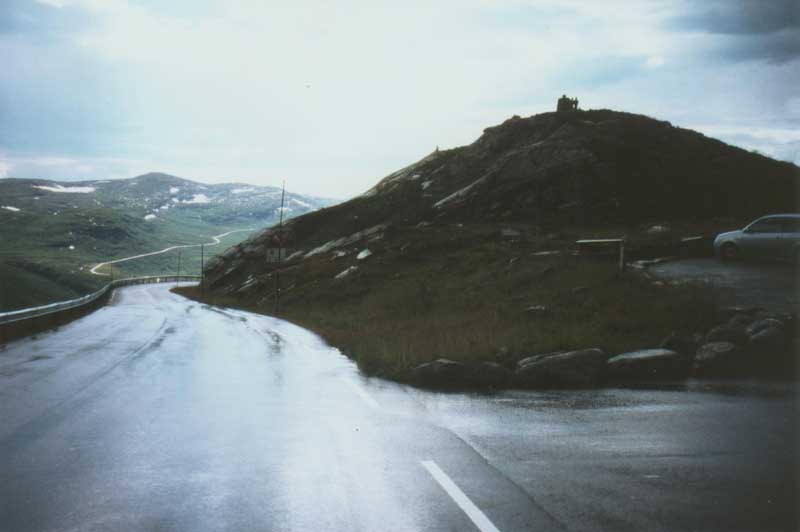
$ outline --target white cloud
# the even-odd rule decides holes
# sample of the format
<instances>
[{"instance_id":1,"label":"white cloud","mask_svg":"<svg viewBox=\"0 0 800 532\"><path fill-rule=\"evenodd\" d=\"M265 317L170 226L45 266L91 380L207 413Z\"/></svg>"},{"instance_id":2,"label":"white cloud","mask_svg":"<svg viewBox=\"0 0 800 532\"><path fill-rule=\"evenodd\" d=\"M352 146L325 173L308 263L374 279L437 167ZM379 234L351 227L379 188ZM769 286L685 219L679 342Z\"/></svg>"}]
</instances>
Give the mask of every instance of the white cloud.
<instances>
[{"instance_id":1,"label":"white cloud","mask_svg":"<svg viewBox=\"0 0 800 532\"><path fill-rule=\"evenodd\" d=\"M792 97L787 100L785 105L787 113L791 116L800 118L800 97Z\"/></svg>"},{"instance_id":2,"label":"white cloud","mask_svg":"<svg viewBox=\"0 0 800 532\"><path fill-rule=\"evenodd\" d=\"M780 160L789 161L800 165L800 127L774 127L759 125L725 124L721 125L712 124L710 125L698 125L693 128L701 132L742 148L758 152L764 155Z\"/></svg>"},{"instance_id":3,"label":"white cloud","mask_svg":"<svg viewBox=\"0 0 800 532\"><path fill-rule=\"evenodd\" d=\"M472 142L486 128L515 114L526 115L552 110L561 93L579 97L583 108L605 107L647 114L678 123L719 124L722 120L777 116L778 111L800 114L800 103L793 102L788 68L718 65L702 55L715 47L715 36L702 32L674 33L663 22L692 8L690 2L549 0L447 0L435 3L413 0L399 4L366 3L354 0L333 3L305 0L283 5L255 0L136 4L125 0L40 0L86 22L71 25L52 49L39 41L29 43L24 72L33 72L29 86L20 86L19 94L41 94L44 102L75 91L80 107L67 100L51 114L66 117L60 127L69 133L48 137L31 130L25 139L46 139L32 151L24 141L25 156L0 142L0 148L15 156L0 173L59 179L98 179L160 171L203 181L233 180L275 185L285 178L290 190L334 196L354 195L371 187L378 179L440 147L451 147ZM18 122L24 126L41 106L35 98ZM73 62L65 66L59 61L68 50ZM770 83L741 83L741 79L764 79ZM37 64L48 64L36 79ZM73 140L73 125L84 127ZM58 92L43 92L42 87L58 87ZM81 72L78 81L65 72Z\"/></svg>"},{"instance_id":4,"label":"white cloud","mask_svg":"<svg viewBox=\"0 0 800 532\"><path fill-rule=\"evenodd\" d=\"M800 128L788 128L757 126L731 125L705 124L701 124L689 127L713 137L728 137L745 136L764 141L778 144L793 142L800 142Z\"/></svg>"},{"instance_id":5,"label":"white cloud","mask_svg":"<svg viewBox=\"0 0 800 532\"><path fill-rule=\"evenodd\" d=\"M65 0L36 0L37 3L48 6L58 8L62 8L69 3Z\"/></svg>"},{"instance_id":6,"label":"white cloud","mask_svg":"<svg viewBox=\"0 0 800 532\"><path fill-rule=\"evenodd\" d=\"M128 177L144 173L152 169L148 163L141 161L122 158L108 157L86 157L86 158L45 155L35 157L6 155L0 157L0 177L41 178L59 180L76 180L109 179Z\"/></svg>"},{"instance_id":7,"label":"white cloud","mask_svg":"<svg viewBox=\"0 0 800 532\"><path fill-rule=\"evenodd\" d=\"M0 178L4 178L9 177L13 167L3 156L0 156Z\"/></svg>"}]
</instances>

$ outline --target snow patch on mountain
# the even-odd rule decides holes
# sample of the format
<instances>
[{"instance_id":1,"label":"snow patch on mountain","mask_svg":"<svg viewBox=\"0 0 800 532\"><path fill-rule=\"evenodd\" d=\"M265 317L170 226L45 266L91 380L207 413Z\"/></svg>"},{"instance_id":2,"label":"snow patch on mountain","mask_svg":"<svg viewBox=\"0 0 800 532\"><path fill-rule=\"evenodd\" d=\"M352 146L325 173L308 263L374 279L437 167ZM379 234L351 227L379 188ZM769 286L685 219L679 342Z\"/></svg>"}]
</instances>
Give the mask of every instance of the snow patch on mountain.
<instances>
[{"instance_id":1,"label":"snow patch on mountain","mask_svg":"<svg viewBox=\"0 0 800 532\"><path fill-rule=\"evenodd\" d=\"M290 202L294 202L296 204L309 209L313 208L312 205L302 201L295 198L291 198Z\"/></svg>"},{"instance_id":2,"label":"snow patch on mountain","mask_svg":"<svg viewBox=\"0 0 800 532\"><path fill-rule=\"evenodd\" d=\"M204 194L194 194L191 200L184 200L180 203L189 204L206 204L211 203L210 198Z\"/></svg>"},{"instance_id":3,"label":"snow patch on mountain","mask_svg":"<svg viewBox=\"0 0 800 532\"><path fill-rule=\"evenodd\" d=\"M78 186L70 187L65 187L61 185L50 186L42 185L32 185L32 188L39 189L52 192L61 193L93 193L96 189L93 187L82 187Z\"/></svg>"}]
</instances>

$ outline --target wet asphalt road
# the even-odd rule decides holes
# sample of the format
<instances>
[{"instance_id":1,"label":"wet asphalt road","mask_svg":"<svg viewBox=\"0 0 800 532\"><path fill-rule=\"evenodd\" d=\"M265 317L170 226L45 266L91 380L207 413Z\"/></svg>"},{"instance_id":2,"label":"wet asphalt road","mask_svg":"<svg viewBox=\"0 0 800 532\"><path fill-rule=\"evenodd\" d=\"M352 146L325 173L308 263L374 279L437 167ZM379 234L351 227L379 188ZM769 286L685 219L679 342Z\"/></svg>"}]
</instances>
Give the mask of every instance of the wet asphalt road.
<instances>
[{"instance_id":1,"label":"wet asphalt road","mask_svg":"<svg viewBox=\"0 0 800 532\"><path fill-rule=\"evenodd\" d=\"M307 331L268 317L205 307L170 293L164 285L135 286L116 293L113 304L57 331L9 344L0 357L0 531L299 531L640 530L797 530L798 489L797 385L715 384L692 383L659 389L500 393L495 395L430 393L359 375L351 362Z\"/></svg>"},{"instance_id":2,"label":"wet asphalt road","mask_svg":"<svg viewBox=\"0 0 800 532\"><path fill-rule=\"evenodd\" d=\"M715 288L718 294L720 304L735 306L760 306L773 311L794 312L798 309L800 290L800 268L782 262L749 261L724 262L715 258L697 258L680 260L653 266L649 270L654 276L671 281L682 281L703 282Z\"/></svg>"}]
</instances>

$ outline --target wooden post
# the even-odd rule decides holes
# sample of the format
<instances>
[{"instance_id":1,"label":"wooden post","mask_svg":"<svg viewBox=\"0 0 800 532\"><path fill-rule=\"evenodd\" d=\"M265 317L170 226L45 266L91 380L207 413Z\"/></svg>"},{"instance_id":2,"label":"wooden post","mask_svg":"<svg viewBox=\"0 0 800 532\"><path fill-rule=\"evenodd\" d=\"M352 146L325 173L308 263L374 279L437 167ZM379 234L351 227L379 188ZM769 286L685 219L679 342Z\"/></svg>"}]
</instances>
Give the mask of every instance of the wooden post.
<instances>
[{"instance_id":1,"label":"wooden post","mask_svg":"<svg viewBox=\"0 0 800 532\"><path fill-rule=\"evenodd\" d=\"M204 295L204 244L201 244L201 264L200 281L201 297L205 296Z\"/></svg>"},{"instance_id":2,"label":"wooden post","mask_svg":"<svg viewBox=\"0 0 800 532\"><path fill-rule=\"evenodd\" d=\"M626 271L625 254L625 240L626 239L622 238L619 243L619 269L620 273L624 273Z\"/></svg>"},{"instance_id":3,"label":"wooden post","mask_svg":"<svg viewBox=\"0 0 800 532\"><path fill-rule=\"evenodd\" d=\"M177 273L176 279L176 283L179 284L179 279L181 268L181 250L179 247L178 254Z\"/></svg>"}]
</instances>

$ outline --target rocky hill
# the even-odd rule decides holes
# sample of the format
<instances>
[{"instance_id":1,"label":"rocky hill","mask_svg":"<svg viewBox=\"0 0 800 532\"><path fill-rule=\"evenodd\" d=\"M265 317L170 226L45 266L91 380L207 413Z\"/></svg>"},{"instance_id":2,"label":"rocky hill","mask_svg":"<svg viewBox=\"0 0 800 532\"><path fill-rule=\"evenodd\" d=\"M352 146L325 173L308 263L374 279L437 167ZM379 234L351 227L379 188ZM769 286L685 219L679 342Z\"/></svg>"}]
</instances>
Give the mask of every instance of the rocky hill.
<instances>
[{"instance_id":1,"label":"rocky hill","mask_svg":"<svg viewBox=\"0 0 800 532\"><path fill-rule=\"evenodd\" d=\"M176 244L189 244L209 241L209 236L230 230L263 228L278 222L282 189L236 183L204 184L161 173L151 173L129 179L64 182L36 179L0 179L0 239L3 243L0 253L0 309L11 309L75 296L92 288L103 280L87 273L95 263L152 251ZM120 264L118 275L159 273L177 259L173 254ZM303 214L331 204L330 200L286 192L284 218ZM199 253L185 257L184 271L199 271ZM235 233L227 242L228 246L244 238L246 233Z\"/></svg>"},{"instance_id":2,"label":"rocky hill","mask_svg":"<svg viewBox=\"0 0 800 532\"><path fill-rule=\"evenodd\" d=\"M663 220L700 223L716 219L747 219L772 212L793 212L799 204L800 169L791 163L780 162L724 143L692 131L644 116L607 110L544 113L527 118L513 117L498 126L487 128L482 136L469 146L436 152L386 177L366 193L347 202L297 218L287 224L285 239L290 248L308 253L318 246L376 227L397 227L432 224L523 224L546 232L571 227L627 227ZM266 231L243 245L251 248L262 246L274 236ZM211 269L212 279L219 272Z\"/></svg>"},{"instance_id":3,"label":"rocky hill","mask_svg":"<svg viewBox=\"0 0 800 532\"><path fill-rule=\"evenodd\" d=\"M609 353L651 345L672 330L696 332L713 314L696 293L657 288L616 274L613 266L572 259L569 250L578 237L627 237L634 256L665 248L685 235L712 234L738 226L761 214L796 210L799 168L645 116L606 110L548 113L525 118L515 117L487 130L470 146L436 152L388 176L361 197L290 220L280 235L275 229L262 232L228 250L205 269L208 300L273 313L280 286L279 314L315 329L358 360L362 367L389 375L442 355L457 360L490 358L501 352L522 355L601 346ZM287 261L279 266L265 261L265 255L280 244L289 248Z\"/></svg>"}]
</instances>

